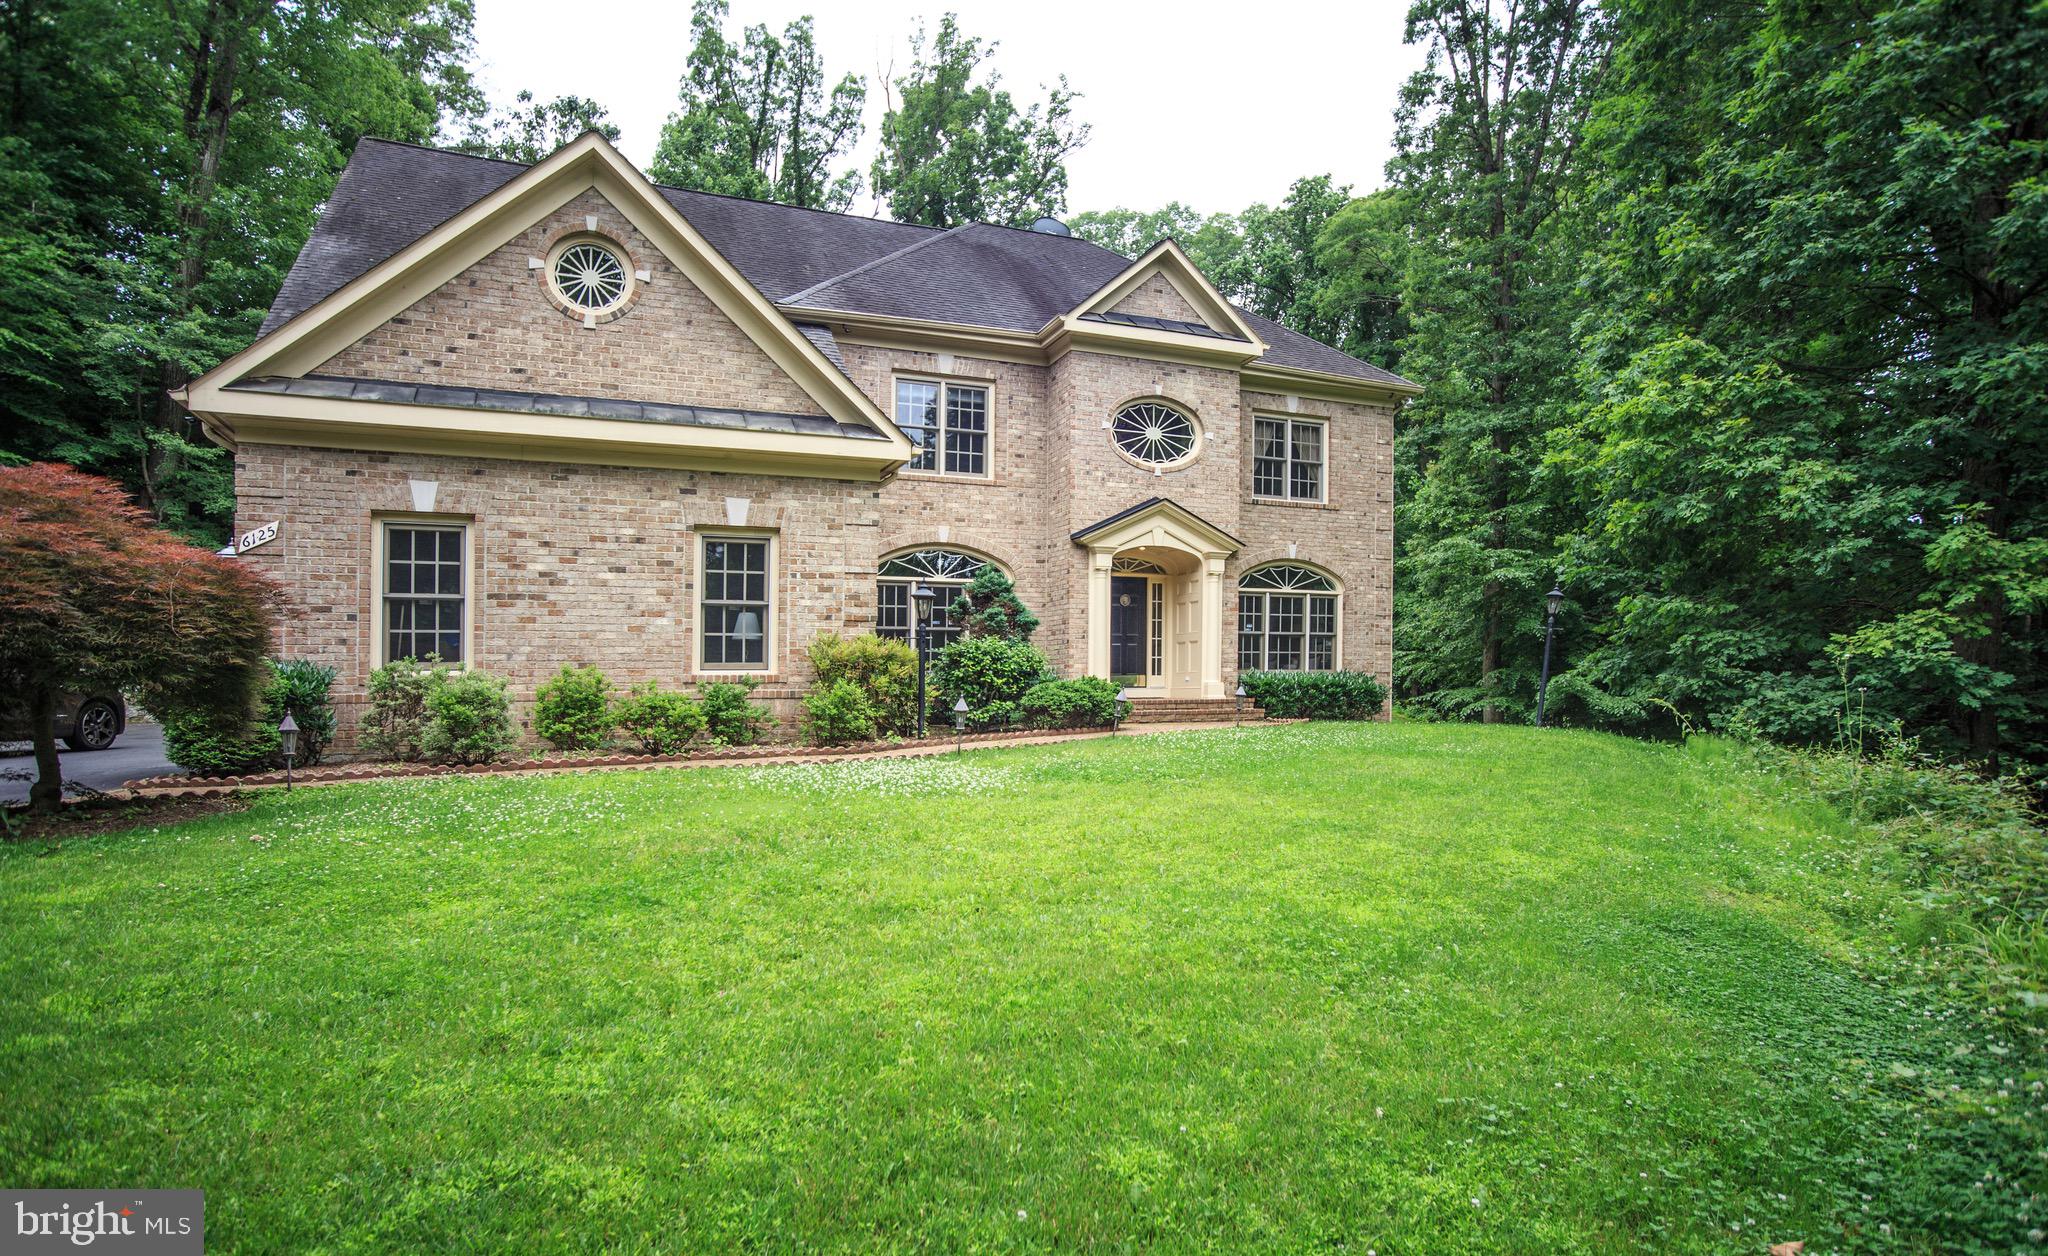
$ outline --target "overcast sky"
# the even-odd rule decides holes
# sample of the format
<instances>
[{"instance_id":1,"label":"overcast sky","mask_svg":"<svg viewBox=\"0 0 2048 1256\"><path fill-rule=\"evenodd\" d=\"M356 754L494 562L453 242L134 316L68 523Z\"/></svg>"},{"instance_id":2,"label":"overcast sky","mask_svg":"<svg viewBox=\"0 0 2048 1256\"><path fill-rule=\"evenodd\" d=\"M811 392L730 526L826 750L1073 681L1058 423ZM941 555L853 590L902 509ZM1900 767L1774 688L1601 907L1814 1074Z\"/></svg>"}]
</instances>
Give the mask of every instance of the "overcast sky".
<instances>
[{"instance_id":1,"label":"overcast sky","mask_svg":"<svg viewBox=\"0 0 2048 1256\"><path fill-rule=\"evenodd\" d=\"M830 74L858 73L870 79L868 127L857 159L866 172L882 98L872 81L893 62L899 74L908 62L907 39L918 18L956 10L966 31L1002 43L993 64L1012 94L1028 102L1062 72L1083 96L1076 113L1094 127L1090 143L1070 159L1070 211L1124 206L1150 209L1176 198L1204 212L1235 210L1253 201L1276 202L1299 176L1330 172L1360 192L1382 185L1398 85L1419 62L1419 53L1400 42L1407 0L1352 0L1348 4L1269 0L1251 5L1130 3L1123 0L957 0L927 4L899 0L733 0L729 31L758 21L776 30L805 11L815 16L818 44ZM689 41L687 0L478 0L476 34L483 82L499 104L524 87L544 99L572 93L598 99L621 128L623 153L644 166L671 109ZM877 212L864 194L855 211Z\"/></svg>"}]
</instances>

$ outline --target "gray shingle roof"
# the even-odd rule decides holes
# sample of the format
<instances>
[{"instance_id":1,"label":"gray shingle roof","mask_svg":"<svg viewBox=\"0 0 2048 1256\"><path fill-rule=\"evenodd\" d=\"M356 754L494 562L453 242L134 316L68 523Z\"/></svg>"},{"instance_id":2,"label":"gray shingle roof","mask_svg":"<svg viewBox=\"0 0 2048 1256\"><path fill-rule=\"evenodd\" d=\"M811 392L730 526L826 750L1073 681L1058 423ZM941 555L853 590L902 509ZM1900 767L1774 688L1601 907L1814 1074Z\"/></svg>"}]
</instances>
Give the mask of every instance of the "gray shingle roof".
<instances>
[{"instance_id":1,"label":"gray shingle roof","mask_svg":"<svg viewBox=\"0 0 2048 1256\"><path fill-rule=\"evenodd\" d=\"M494 389L431 386L416 383L309 375L302 377L256 377L228 385L233 390L503 412L597 418L676 425L837 436L873 440L887 439L871 428L817 416Z\"/></svg>"},{"instance_id":2,"label":"gray shingle roof","mask_svg":"<svg viewBox=\"0 0 2048 1256\"><path fill-rule=\"evenodd\" d=\"M768 298L781 304L1029 332L1066 313L1129 267L1130 259L1079 238L974 223L949 231L662 187L661 195ZM307 244L293 265L261 329L266 335L528 168L507 162L368 138L359 143ZM1407 381L1266 319L1239 311L1270 348L1261 363L1394 384Z\"/></svg>"}]
</instances>

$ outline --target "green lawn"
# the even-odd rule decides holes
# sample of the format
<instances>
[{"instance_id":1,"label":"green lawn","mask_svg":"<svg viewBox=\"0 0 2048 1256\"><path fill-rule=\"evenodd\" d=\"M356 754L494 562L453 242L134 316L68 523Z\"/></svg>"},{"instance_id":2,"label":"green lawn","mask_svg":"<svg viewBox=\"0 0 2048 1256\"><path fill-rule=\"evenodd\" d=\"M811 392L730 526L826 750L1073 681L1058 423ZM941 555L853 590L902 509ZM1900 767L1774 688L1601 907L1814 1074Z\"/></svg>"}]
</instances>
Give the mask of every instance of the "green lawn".
<instances>
[{"instance_id":1,"label":"green lawn","mask_svg":"<svg viewBox=\"0 0 2048 1256\"><path fill-rule=\"evenodd\" d=\"M1971 1232L2026 1244L2026 1172L2041 1165L1982 1109L2039 1101L2023 1075L2004 1098L1956 1062L1995 1050L1962 1005L1906 986L1887 950L1898 896L1868 841L1828 814L1768 801L1720 754L1566 732L1413 725L1301 725L985 751L956 759L348 786L268 795L251 810L165 830L0 851L0 1185L203 1186L211 1251L1167 1248L1750 1251L1801 1238L1809 1250L1937 1250Z\"/></svg>"}]
</instances>

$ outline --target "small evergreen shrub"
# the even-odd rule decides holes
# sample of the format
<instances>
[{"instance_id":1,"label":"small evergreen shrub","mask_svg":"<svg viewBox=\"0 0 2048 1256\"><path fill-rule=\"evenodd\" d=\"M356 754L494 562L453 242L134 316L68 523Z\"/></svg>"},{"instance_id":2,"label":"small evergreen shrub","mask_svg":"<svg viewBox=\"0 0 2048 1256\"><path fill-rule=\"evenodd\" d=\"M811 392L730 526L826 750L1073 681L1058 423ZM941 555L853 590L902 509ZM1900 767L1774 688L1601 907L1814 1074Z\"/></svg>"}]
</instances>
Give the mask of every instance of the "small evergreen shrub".
<instances>
[{"instance_id":1,"label":"small evergreen shrub","mask_svg":"<svg viewBox=\"0 0 2048 1256\"><path fill-rule=\"evenodd\" d=\"M427 698L444 680L444 675L431 657L425 660L395 660L371 671L368 681L365 712L359 724L358 747L363 754L376 759L412 761L422 758L421 739L428 721Z\"/></svg>"},{"instance_id":2,"label":"small evergreen shrub","mask_svg":"<svg viewBox=\"0 0 2048 1256\"><path fill-rule=\"evenodd\" d=\"M1365 720L1379 718L1388 692L1373 674L1356 671L1248 671L1239 676L1250 700L1274 718L1301 718L1331 720Z\"/></svg>"},{"instance_id":3,"label":"small evergreen shrub","mask_svg":"<svg viewBox=\"0 0 2048 1256\"><path fill-rule=\"evenodd\" d=\"M616 726L613 685L603 671L595 667L564 665L555 677L541 684L537 689L534 722L535 733L561 750L592 750L606 744Z\"/></svg>"},{"instance_id":4,"label":"small evergreen shrub","mask_svg":"<svg viewBox=\"0 0 2048 1256\"><path fill-rule=\"evenodd\" d=\"M430 689L425 701L427 721L419 739L421 753L436 760L465 764L489 763L505 755L516 743L517 735L512 722L506 682L501 678L475 669L448 675Z\"/></svg>"},{"instance_id":5,"label":"small evergreen shrub","mask_svg":"<svg viewBox=\"0 0 2048 1256\"><path fill-rule=\"evenodd\" d=\"M631 690L618 704L615 712L616 726L650 755L670 755L682 753L692 740L706 729L707 717L704 706L687 694L661 689L655 681L649 681Z\"/></svg>"},{"instance_id":6,"label":"small evergreen shrub","mask_svg":"<svg viewBox=\"0 0 2048 1256\"><path fill-rule=\"evenodd\" d=\"M1072 728L1108 726L1115 720L1118 687L1107 679L1096 677L1081 677L1076 679L1044 681L1032 687L1019 701L1019 708L1025 719L1036 728Z\"/></svg>"},{"instance_id":7,"label":"small evergreen shrub","mask_svg":"<svg viewBox=\"0 0 2048 1256\"><path fill-rule=\"evenodd\" d=\"M866 634L848 639L820 635L811 645L809 654L820 692L843 680L850 682L861 692L871 710L875 731L900 734L913 728L916 715L916 653L909 644Z\"/></svg>"},{"instance_id":8,"label":"small evergreen shrub","mask_svg":"<svg viewBox=\"0 0 2048 1256\"><path fill-rule=\"evenodd\" d=\"M960 624L966 637L992 636L1018 642L1027 642L1041 622L1022 602L1016 593L1013 581L991 563L982 567L948 607L948 614L952 622Z\"/></svg>"},{"instance_id":9,"label":"small evergreen shrub","mask_svg":"<svg viewBox=\"0 0 2048 1256\"><path fill-rule=\"evenodd\" d=\"M953 704L963 696L969 706L968 723L979 728L1006 722L1019 712L1019 702L1034 686L1053 677L1044 654L1026 642L997 636L963 637L947 645L939 654L930 684L935 693L932 722L941 727L951 726Z\"/></svg>"},{"instance_id":10,"label":"small evergreen shrub","mask_svg":"<svg viewBox=\"0 0 2048 1256\"><path fill-rule=\"evenodd\" d=\"M266 724L251 711L229 716L204 712L173 712L162 717L166 758L188 771L203 776L222 776L264 771L281 762L279 737L274 722Z\"/></svg>"},{"instance_id":11,"label":"small evergreen shrub","mask_svg":"<svg viewBox=\"0 0 2048 1256\"><path fill-rule=\"evenodd\" d=\"M270 673L263 690L264 716L273 732L289 710L299 730L294 765L310 767L320 762L336 731L336 718L330 698L331 687L337 673L335 669L305 659L270 663Z\"/></svg>"},{"instance_id":12,"label":"small evergreen shrub","mask_svg":"<svg viewBox=\"0 0 2048 1256\"><path fill-rule=\"evenodd\" d=\"M866 691L852 680L843 676L817 688L803 698L805 710L803 732L805 739L814 745L838 745L873 740L877 734L878 714Z\"/></svg>"},{"instance_id":13,"label":"small evergreen shrub","mask_svg":"<svg viewBox=\"0 0 2048 1256\"><path fill-rule=\"evenodd\" d=\"M741 678L733 681L705 683L699 686L699 697L706 730L715 745L751 745L761 740L766 729L774 723L773 715L764 705L751 701L749 696L760 683L752 678Z\"/></svg>"}]
</instances>

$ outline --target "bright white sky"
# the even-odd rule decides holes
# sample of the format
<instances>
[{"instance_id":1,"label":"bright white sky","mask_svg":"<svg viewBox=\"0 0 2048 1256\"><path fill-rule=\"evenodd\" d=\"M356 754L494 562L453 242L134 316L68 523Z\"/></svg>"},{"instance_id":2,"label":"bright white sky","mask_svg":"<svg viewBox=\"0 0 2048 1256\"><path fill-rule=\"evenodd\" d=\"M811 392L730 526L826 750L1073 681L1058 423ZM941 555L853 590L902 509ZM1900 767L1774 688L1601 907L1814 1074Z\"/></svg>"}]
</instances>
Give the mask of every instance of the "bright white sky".
<instances>
[{"instance_id":1,"label":"bright white sky","mask_svg":"<svg viewBox=\"0 0 2048 1256\"><path fill-rule=\"evenodd\" d=\"M1362 192L1381 185L1391 143L1393 110L1400 84L1420 62L1420 52L1401 43L1407 0L1264 0L1249 6L1188 0L1171 5L1113 0L864 0L733 0L729 32L759 21L779 32L790 18L811 12L829 74L858 73L870 79L868 127L856 159L865 174L882 105L873 80L892 63L902 72L916 19L956 10L967 33L1001 41L993 66L1020 101L1043 98L1039 86L1063 73L1084 96L1075 111L1094 128L1090 143L1070 159L1070 212L1119 206L1150 210L1176 198L1206 213L1278 201L1296 177L1328 172ZM644 166L671 109L689 41L687 0L478 0L476 34L483 84L498 104L524 87L543 99L574 93L599 100L622 130L621 151ZM878 212L865 194L855 212Z\"/></svg>"}]
</instances>

